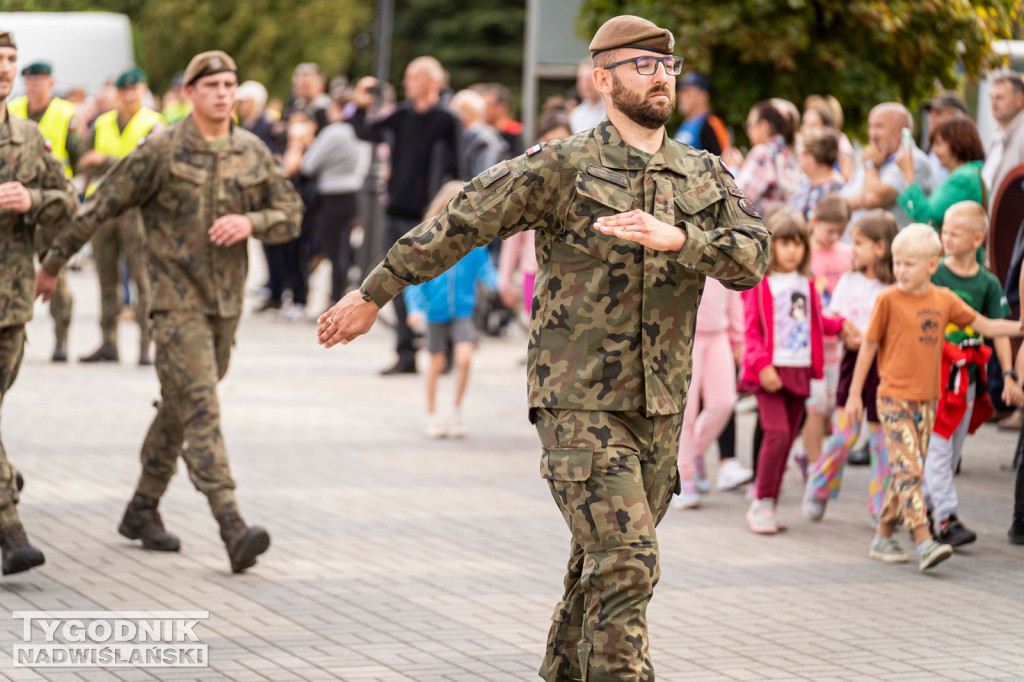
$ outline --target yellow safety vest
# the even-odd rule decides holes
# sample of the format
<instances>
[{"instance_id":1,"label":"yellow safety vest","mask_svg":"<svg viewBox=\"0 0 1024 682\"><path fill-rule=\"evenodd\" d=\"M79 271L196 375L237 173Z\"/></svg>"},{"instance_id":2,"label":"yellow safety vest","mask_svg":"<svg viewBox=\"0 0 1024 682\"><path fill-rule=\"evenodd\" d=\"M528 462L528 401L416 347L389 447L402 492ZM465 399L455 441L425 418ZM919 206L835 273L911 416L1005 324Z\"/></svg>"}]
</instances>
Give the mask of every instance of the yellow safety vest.
<instances>
[{"instance_id":1,"label":"yellow safety vest","mask_svg":"<svg viewBox=\"0 0 1024 682\"><path fill-rule=\"evenodd\" d=\"M73 173L71 168L67 142L70 125L76 113L76 108L74 104L60 98L52 98L38 124L42 135L49 142L53 156L62 164L66 176L71 177ZM11 115L23 119L28 119L28 101L27 96L21 96L9 101L8 110Z\"/></svg>"},{"instance_id":2,"label":"yellow safety vest","mask_svg":"<svg viewBox=\"0 0 1024 682\"><path fill-rule=\"evenodd\" d=\"M97 117L94 124L95 136L95 150L108 157L119 159L123 158L130 154L149 133L156 124L164 124L165 119L159 112L143 107L132 118L128 123L123 132L119 129L116 109L105 113ZM89 185L86 192L86 196L92 195L98 184L94 182Z\"/></svg>"}]
</instances>

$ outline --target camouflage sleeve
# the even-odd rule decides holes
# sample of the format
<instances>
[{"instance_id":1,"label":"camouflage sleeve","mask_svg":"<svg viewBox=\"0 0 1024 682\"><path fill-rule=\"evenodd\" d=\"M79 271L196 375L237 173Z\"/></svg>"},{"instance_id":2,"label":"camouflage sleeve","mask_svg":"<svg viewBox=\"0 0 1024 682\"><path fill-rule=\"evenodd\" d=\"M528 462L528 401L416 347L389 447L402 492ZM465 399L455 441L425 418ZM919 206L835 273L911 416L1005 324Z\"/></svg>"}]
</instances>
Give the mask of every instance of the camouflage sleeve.
<instances>
[{"instance_id":1,"label":"camouflage sleeve","mask_svg":"<svg viewBox=\"0 0 1024 682\"><path fill-rule=\"evenodd\" d=\"M62 166L50 153L43 151L41 169L36 186L27 187L33 204L25 216L26 223L34 225L50 225L64 221L73 216L77 207L77 203L73 189L66 180Z\"/></svg>"},{"instance_id":2,"label":"camouflage sleeve","mask_svg":"<svg viewBox=\"0 0 1024 682\"><path fill-rule=\"evenodd\" d=\"M770 256L770 233L763 225L752 204L737 186L731 174L726 170L717 157L713 157L712 175L727 196L716 205L715 228L705 231L694 225L683 224L687 239L677 258L681 263L705 276L717 279L730 289L740 291L756 286L762 279L767 268Z\"/></svg>"},{"instance_id":3,"label":"camouflage sleeve","mask_svg":"<svg viewBox=\"0 0 1024 682\"><path fill-rule=\"evenodd\" d=\"M423 283L443 273L476 247L488 244L496 237L503 239L528 229L553 229L565 192L560 192L564 179L558 145L548 145L530 156L525 155L500 163L472 179L439 215L424 222L405 235L389 250L384 259L367 277L361 288L364 299L382 306L410 285Z\"/></svg>"},{"instance_id":4,"label":"camouflage sleeve","mask_svg":"<svg viewBox=\"0 0 1024 682\"><path fill-rule=\"evenodd\" d=\"M263 242L272 244L288 242L298 237L301 231L301 225L304 208L300 197L289 180L278 170L269 152L264 152L263 163L269 174L269 179L264 185L263 209L246 213L253 223L253 236Z\"/></svg>"},{"instance_id":5,"label":"camouflage sleeve","mask_svg":"<svg viewBox=\"0 0 1024 682\"><path fill-rule=\"evenodd\" d=\"M44 258L47 251L53 243L57 235L73 221L75 216L75 209L78 205L77 191L70 179L64 178L65 190L72 198L74 203L74 208L67 214L54 221L50 220L41 221L35 225L35 233L34 244L40 259Z\"/></svg>"},{"instance_id":6,"label":"camouflage sleeve","mask_svg":"<svg viewBox=\"0 0 1024 682\"><path fill-rule=\"evenodd\" d=\"M144 144L116 163L104 177L97 189L85 202L75 219L60 231L41 263L47 273L55 276L71 256L75 254L91 237L100 225L120 215L126 210L143 204L158 191L161 183L159 177L162 156L156 144Z\"/></svg>"}]
</instances>

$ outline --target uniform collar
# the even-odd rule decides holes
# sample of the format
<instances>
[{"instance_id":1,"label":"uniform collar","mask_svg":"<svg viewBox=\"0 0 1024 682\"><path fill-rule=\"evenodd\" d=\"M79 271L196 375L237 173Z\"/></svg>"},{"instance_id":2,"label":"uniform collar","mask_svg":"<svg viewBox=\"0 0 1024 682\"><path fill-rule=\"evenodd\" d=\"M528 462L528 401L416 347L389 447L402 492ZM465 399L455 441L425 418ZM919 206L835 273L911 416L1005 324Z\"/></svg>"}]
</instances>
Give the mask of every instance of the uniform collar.
<instances>
[{"instance_id":1,"label":"uniform collar","mask_svg":"<svg viewBox=\"0 0 1024 682\"><path fill-rule=\"evenodd\" d=\"M13 124L12 121L13 118L8 110L3 121L0 125L0 139L8 140L12 143L16 144L20 144L24 142L24 133L22 128Z\"/></svg>"},{"instance_id":2,"label":"uniform collar","mask_svg":"<svg viewBox=\"0 0 1024 682\"><path fill-rule=\"evenodd\" d=\"M613 124L606 118L591 132L599 144L600 161L605 168L625 170L643 170L649 168L653 170L668 169L680 175L688 175L685 149L683 145L670 143L666 133L661 149L654 154L648 162L634 151L633 147L624 142Z\"/></svg>"},{"instance_id":3,"label":"uniform collar","mask_svg":"<svg viewBox=\"0 0 1024 682\"><path fill-rule=\"evenodd\" d=\"M177 135L185 147L190 150L201 153L217 153L211 149L208 141L202 136L191 114L180 123ZM240 152L244 150L235 132L235 125L233 120L229 132L229 142L223 149L234 152Z\"/></svg>"}]
</instances>

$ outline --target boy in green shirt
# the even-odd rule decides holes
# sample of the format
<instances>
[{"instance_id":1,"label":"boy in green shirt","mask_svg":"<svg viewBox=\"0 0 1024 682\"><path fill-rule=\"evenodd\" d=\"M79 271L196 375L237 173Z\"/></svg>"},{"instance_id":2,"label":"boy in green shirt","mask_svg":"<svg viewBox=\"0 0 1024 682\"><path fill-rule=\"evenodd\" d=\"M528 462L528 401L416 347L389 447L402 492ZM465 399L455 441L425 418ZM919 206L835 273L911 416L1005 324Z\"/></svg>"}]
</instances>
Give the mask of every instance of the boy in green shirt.
<instances>
[{"instance_id":1,"label":"boy in green shirt","mask_svg":"<svg viewBox=\"0 0 1024 682\"><path fill-rule=\"evenodd\" d=\"M928 509L932 510L939 542L955 547L974 542L977 535L959 521L957 494L953 479L961 458L964 441L992 411L984 386L984 370L989 354L981 336L971 327L960 328L950 324L946 331L946 347L943 362L943 384L934 431L930 440L924 467L924 491ZM981 315L994 319L1006 318L1010 312L1001 284L992 273L978 265L975 256L987 233L988 221L984 207L973 201L961 201L951 206L945 213L941 235L945 255L931 279L933 284L949 288ZM1007 336L992 341L1003 374L1013 376L1011 343ZM1019 390L1015 381L1006 381L1002 398L1008 402ZM967 387L963 385L964 372L960 368L966 362Z\"/></svg>"}]
</instances>

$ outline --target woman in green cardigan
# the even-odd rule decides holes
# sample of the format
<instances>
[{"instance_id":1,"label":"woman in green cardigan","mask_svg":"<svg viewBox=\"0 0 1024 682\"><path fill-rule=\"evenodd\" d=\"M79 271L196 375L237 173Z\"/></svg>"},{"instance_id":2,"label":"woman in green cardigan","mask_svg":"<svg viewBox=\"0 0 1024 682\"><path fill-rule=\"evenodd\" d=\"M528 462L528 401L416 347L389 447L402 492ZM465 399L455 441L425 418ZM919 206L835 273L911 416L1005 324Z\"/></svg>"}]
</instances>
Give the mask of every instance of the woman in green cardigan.
<instances>
[{"instance_id":1,"label":"woman in green cardigan","mask_svg":"<svg viewBox=\"0 0 1024 682\"><path fill-rule=\"evenodd\" d=\"M981 175L984 156L984 151L977 128L973 120L965 116L955 116L938 125L930 134L931 148L942 166L951 172L946 180L927 197L915 178L912 157L901 148L896 161L908 186L898 197L897 202L914 222L927 223L940 232L946 210L959 201L972 200L986 207L988 199L987 189ZM978 249L978 263L984 265L984 246Z\"/></svg>"}]
</instances>

